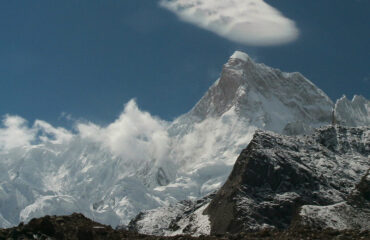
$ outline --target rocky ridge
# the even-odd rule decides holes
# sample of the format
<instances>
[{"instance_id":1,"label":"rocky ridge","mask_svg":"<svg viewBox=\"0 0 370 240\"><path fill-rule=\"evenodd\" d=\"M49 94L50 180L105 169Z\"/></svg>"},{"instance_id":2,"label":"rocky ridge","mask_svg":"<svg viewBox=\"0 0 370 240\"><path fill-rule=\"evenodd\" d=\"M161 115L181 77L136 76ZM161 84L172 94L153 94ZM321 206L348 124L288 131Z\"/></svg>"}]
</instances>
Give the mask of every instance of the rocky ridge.
<instances>
[{"instance_id":1,"label":"rocky ridge","mask_svg":"<svg viewBox=\"0 0 370 240\"><path fill-rule=\"evenodd\" d=\"M361 126L370 126L370 101L362 96L354 95L352 101L348 100L346 96L341 97L343 98L338 99L334 107L335 111L335 121L339 124L352 127Z\"/></svg>"},{"instance_id":2,"label":"rocky ridge","mask_svg":"<svg viewBox=\"0 0 370 240\"><path fill-rule=\"evenodd\" d=\"M209 216L209 229L211 234L239 233L264 229L286 229L293 226L326 227L338 229L357 229L368 230L370 219L368 200L368 177L367 173L370 166L370 127L351 128L337 125L320 128L310 135L293 137L281 135L266 131L257 131L247 148L242 151L227 181L210 201L203 201L203 205L196 207L200 209L204 205L204 214ZM145 229L146 234L159 234L157 226L153 227L156 223L152 217L157 212L161 212L161 217L166 218L168 212L174 212L164 208L142 213L140 218L131 223L139 229ZM172 219L172 226L176 223L189 219L189 213L179 210ZM186 221L190 227L181 229L186 230L193 229L192 234L198 234L196 223L190 220ZM170 231L167 224L163 229Z\"/></svg>"},{"instance_id":3,"label":"rocky ridge","mask_svg":"<svg viewBox=\"0 0 370 240\"><path fill-rule=\"evenodd\" d=\"M365 176L364 175L351 194L347 197L345 201L330 205L322 206L306 205L301 208L295 223L294 224L309 226L311 228L329 228L342 230L347 229L351 229L370 230L370 175L368 170Z\"/></svg>"}]
</instances>

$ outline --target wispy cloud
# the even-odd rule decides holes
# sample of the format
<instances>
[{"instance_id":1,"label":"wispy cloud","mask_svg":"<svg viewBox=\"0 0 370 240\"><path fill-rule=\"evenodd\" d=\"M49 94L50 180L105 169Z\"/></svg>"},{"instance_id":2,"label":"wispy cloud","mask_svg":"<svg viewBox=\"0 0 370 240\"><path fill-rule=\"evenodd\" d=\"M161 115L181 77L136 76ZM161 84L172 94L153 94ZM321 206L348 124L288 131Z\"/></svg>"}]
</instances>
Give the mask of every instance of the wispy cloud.
<instances>
[{"instance_id":1,"label":"wispy cloud","mask_svg":"<svg viewBox=\"0 0 370 240\"><path fill-rule=\"evenodd\" d=\"M284 16L277 10L262 0L161 0L159 5L175 13L184 21L189 22L205 29L213 32L232 41L248 45L260 46L277 45L287 43L297 39L299 31L294 22Z\"/></svg>"},{"instance_id":2,"label":"wispy cloud","mask_svg":"<svg viewBox=\"0 0 370 240\"><path fill-rule=\"evenodd\" d=\"M135 160L147 160L153 158L162 159L168 150L169 140L166 129L166 123L152 116L147 112L141 111L134 100L130 100L125 106L125 108L117 120L105 127L102 127L92 123L81 123L76 125L80 136L84 139L88 139L99 143L111 150L112 153L119 155L126 159Z\"/></svg>"},{"instance_id":3,"label":"wispy cloud","mask_svg":"<svg viewBox=\"0 0 370 240\"><path fill-rule=\"evenodd\" d=\"M2 122L3 127L0 130L0 150L3 149L7 150L18 147L26 146L30 145L35 138L36 137L36 133L35 129L28 128L26 120L18 116L14 116L6 115Z\"/></svg>"},{"instance_id":4,"label":"wispy cloud","mask_svg":"<svg viewBox=\"0 0 370 240\"><path fill-rule=\"evenodd\" d=\"M67 147L72 143L74 139L79 139L85 142L94 142L109 150L112 154L122 157L127 160L149 160L154 158L158 160L165 159L169 149L169 138L167 132L167 127L168 123L153 116L147 112L139 110L135 100L131 100L125 106L124 110L115 121L106 126L101 126L90 122L84 123L74 120L76 131L73 132L61 127L55 127L45 121L37 120L30 127L28 123L23 117L8 115L4 116L0 129L0 154L3 150L7 151L16 148L21 148L38 144L62 144Z\"/></svg>"},{"instance_id":5,"label":"wispy cloud","mask_svg":"<svg viewBox=\"0 0 370 240\"><path fill-rule=\"evenodd\" d=\"M68 142L72 139L73 135L70 131L60 127L54 127L50 124L44 121L40 120L36 120L33 125L29 128L27 120L21 117L12 115L5 115L2 121L2 126L0 126L0 150L9 150L14 148L31 146L33 144L45 143L58 144L62 144Z\"/></svg>"}]
</instances>

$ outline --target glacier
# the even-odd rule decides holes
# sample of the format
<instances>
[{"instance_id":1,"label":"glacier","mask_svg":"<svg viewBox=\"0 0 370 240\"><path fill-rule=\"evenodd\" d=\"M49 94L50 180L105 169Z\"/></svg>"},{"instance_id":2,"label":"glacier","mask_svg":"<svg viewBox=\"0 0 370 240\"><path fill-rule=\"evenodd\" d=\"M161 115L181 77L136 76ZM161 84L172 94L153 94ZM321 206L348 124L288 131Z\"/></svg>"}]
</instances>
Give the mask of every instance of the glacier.
<instances>
[{"instance_id":1,"label":"glacier","mask_svg":"<svg viewBox=\"0 0 370 240\"><path fill-rule=\"evenodd\" d=\"M352 102L343 97L334 104L324 92L299 73L286 73L256 62L245 53L237 51L230 58L224 66L219 77L195 106L187 113L170 122L164 121L144 111L140 110L134 100L127 103L121 115L113 122L103 127L90 122L76 122L74 128L69 130L51 125L41 120L37 120L31 125L24 119L18 116L5 115L0 133L0 227L9 227L36 217L65 214L80 212L91 219L114 226L125 225L141 211L170 205L185 199L194 200L211 193L220 188L230 173L238 155L248 144L257 129L263 129L286 134L307 134L315 127L329 124L332 120L333 110L336 120L351 126L369 125L370 102L362 96L355 96Z\"/></svg>"}]
</instances>

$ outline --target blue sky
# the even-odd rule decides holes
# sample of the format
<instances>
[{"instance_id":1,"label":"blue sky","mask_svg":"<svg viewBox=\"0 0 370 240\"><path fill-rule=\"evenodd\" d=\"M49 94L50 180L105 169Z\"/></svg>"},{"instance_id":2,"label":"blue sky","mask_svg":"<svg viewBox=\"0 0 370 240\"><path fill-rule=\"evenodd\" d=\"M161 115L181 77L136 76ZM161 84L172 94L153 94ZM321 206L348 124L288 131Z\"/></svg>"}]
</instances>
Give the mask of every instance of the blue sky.
<instances>
[{"instance_id":1,"label":"blue sky","mask_svg":"<svg viewBox=\"0 0 370 240\"><path fill-rule=\"evenodd\" d=\"M281 45L271 46L256 46L237 43L187 22L181 20L172 12L160 7L157 0L83 1L66 0L62 1L14 1L6 0L1 2L0 15L0 116L7 114L19 115L32 122L36 119L42 119L57 125L68 125L68 121L61 117L63 112L77 119L86 119L101 124L110 123L123 110L123 104L135 97L140 107L168 121L189 110L199 99L217 78L223 65L235 50L245 51L259 62L288 71L299 71L322 89L334 100L344 94L350 97L354 94L360 94L370 98L370 0L307 0L299 1L293 0L265 1L294 22L299 30L299 37L295 40Z\"/></svg>"}]
</instances>

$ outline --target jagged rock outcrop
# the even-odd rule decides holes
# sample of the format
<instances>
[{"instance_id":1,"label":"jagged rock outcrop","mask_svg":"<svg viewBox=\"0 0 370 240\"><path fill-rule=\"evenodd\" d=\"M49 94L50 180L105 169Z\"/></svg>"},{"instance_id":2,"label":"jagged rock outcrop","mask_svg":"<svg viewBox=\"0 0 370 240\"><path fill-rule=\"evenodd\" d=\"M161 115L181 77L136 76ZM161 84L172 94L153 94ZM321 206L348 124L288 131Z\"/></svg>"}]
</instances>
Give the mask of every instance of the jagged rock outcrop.
<instances>
[{"instance_id":1,"label":"jagged rock outcrop","mask_svg":"<svg viewBox=\"0 0 370 240\"><path fill-rule=\"evenodd\" d=\"M346 96L341 97L343 98L338 99L335 105L335 121L339 124L353 127L360 126L370 126L370 101L363 97L355 94L352 100L348 100Z\"/></svg>"},{"instance_id":2,"label":"jagged rock outcrop","mask_svg":"<svg viewBox=\"0 0 370 240\"><path fill-rule=\"evenodd\" d=\"M186 234L195 236L204 235L210 235L210 226L208 217L202 214L214 196L214 194L210 194L200 199L192 201L188 200L181 201L176 204L160 208L142 212L135 217L129 224L128 229L139 232L143 234L150 234L162 236L172 236Z\"/></svg>"},{"instance_id":3,"label":"jagged rock outcrop","mask_svg":"<svg viewBox=\"0 0 370 240\"><path fill-rule=\"evenodd\" d=\"M317 229L328 228L336 229L340 230L351 229L370 230L370 176L368 172L361 180L354 190L346 200L342 202L326 206L308 205L302 207L299 212L295 225L302 225Z\"/></svg>"},{"instance_id":4,"label":"jagged rock outcrop","mask_svg":"<svg viewBox=\"0 0 370 240\"><path fill-rule=\"evenodd\" d=\"M313 135L301 137L289 137L261 131L257 131L249 146L243 151L237 160L233 170L225 184L218 192L205 211L210 217L212 233L238 232L250 229L257 229L269 227L278 228L286 228L290 226L293 218L303 206L307 205L324 206L335 204L345 201L355 186L370 166L370 128L366 127L360 128L351 128L338 126L317 129ZM364 215L365 220L370 221L370 215Z\"/></svg>"},{"instance_id":5,"label":"jagged rock outcrop","mask_svg":"<svg viewBox=\"0 0 370 240\"><path fill-rule=\"evenodd\" d=\"M369 209L367 201L369 197L368 174L364 177L370 167L370 127L351 128L337 125L323 127L315 130L313 134L305 136L286 136L262 130L257 131L247 148L243 150L237 160L231 173L226 182L216 194L200 201L198 205L194 202L190 202L186 211L181 205L157 209L142 213L132 224L138 231L142 231L148 234L159 234L170 235L184 233L184 225L191 223L191 231L185 232L197 235L197 221L189 221L189 215L194 213L188 209L205 209L203 214L209 216L210 234L238 233L266 229L286 229L290 227L308 227L315 228L320 225L340 229L368 229L370 220ZM342 216L346 216L347 221L343 220L337 225L329 223L337 220ZM181 228L170 229L179 222L184 223ZM162 219L171 219L165 224L161 224ZM322 224L324 220L328 225ZM204 219L202 226L206 224Z\"/></svg>"}]
</instances>

